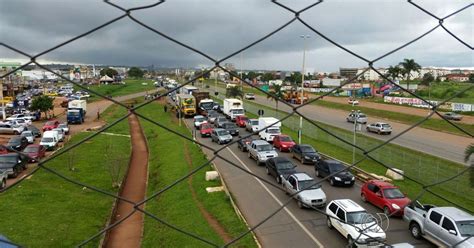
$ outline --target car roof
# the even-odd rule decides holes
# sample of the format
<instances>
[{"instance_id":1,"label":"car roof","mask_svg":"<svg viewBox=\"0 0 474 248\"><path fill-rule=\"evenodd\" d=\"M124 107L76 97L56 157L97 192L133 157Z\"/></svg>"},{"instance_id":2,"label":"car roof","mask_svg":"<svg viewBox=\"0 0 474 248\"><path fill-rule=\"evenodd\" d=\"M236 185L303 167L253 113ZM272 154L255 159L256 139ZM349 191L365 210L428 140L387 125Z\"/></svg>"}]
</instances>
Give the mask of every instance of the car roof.
<instances>
[{"instance_id":1,"label":"car roof","mask_svg":"<svg viewBox=\"0 0 474 248\"><path fill-rule=\"evenodd\" d=\"M278 162L285 162L290 161L291 163L291 160L286 157L272 157L274 158L269 158L272 160L277 163Z\"/></svg>"},{"instance_id":2,"label":"car roof","mask_svg":"<svg viewBox=\"0 0 474 248\"><path fill-rule=\"evenodd\" d=\"M380 180L369 180L368 183L371 183L376 185L381 188L398 188L398 187L388 182L387 182Z\"/></svg>"},{"instance_id":3,"label":"car roof","mask_svg":"<svg viewBox=\"0 0 474 248\"><path fill-rule=\"evenodd\" d=\"M308 174L304 172L297 172L299 173L294 173L293 176L295 176L298 181L304 181L313 180L313 178Z\"/></svg>"},{"instance_id":4,"label":"car roof","mask_svg":"<svg viewBox=\"0 0 474 248\"><path fill-rule=\"evenodd\" d=\"M256 145L264 145L269 144L267 141L261 140L253 140L252 142Z\"/></svg>"},{"instance_id":5,"label":"car roof","mask_svg":"<svg viewBox=\"0 0 474 248\"><path fill-rule=\"evenodd\" d=\"M336 160L326 159L328 160L324 160L326 163L331 164L342 164L342 163Z\"/></svg>"},{"instance_id":6,"label":"car roof","mask_svg":"<svg viewBox=\"0 0 474 248\"><path fill-rule=\"evenodd\" d=\"M385 124L390 125L388 123L382 122L376 122L372 124Z\"/></svg>"},{"instance_id":7,"label":"car roof","mask_svg":"<svg viewBox=\"0 0 474 248\"><path fill-rule=\"evenodd\" d=\"M219 128L215 128L214 131L218 132L219 131L225 131L225 129Z\"/></svg>"},{"instance_id":8,"label":"car roof","mask_svg":"<svg viewBox=\"0 0 474 248\"><path fill-rule=\"evenodd\" d=\"M433 210L438 212L446 216L447 216L455 221L461 221L470 220L470 221L474 220L474 216L464 211L454 207L436 207L438 208L433 208Z\"/></svg>"},{"instance_id":9,"label":"car roof","mask_svg":"<svg viewBox=\"0 0 474 248\"><path fill-rule=\"evenodd\" d=\"M339 200L334 200L332 201L338 205L338 206L342 208L346 211L349 212L353 212L366 211L365 209L351 199L337 199Z\"/></svg>"},{"instance_id":10,"label":"car roof","mask_svg":"<svg viewBox=\"0 0 474 248\"><path fill-rule=\"evenodd\" d=\"M311 145L307 144L301 144L298 146L303 147L308 147L313 148Z\"/></svg>"},{"instance_id":11,"label":"car roof","mask_svg":"<svg viewBox=\"0 0 474 248\"><path fill-rule=\"evenodd\" d=\"M202 115L197 115L193 117L196 119L197 118L204 118L204 116Z\"/></svg>"}]
</instances>

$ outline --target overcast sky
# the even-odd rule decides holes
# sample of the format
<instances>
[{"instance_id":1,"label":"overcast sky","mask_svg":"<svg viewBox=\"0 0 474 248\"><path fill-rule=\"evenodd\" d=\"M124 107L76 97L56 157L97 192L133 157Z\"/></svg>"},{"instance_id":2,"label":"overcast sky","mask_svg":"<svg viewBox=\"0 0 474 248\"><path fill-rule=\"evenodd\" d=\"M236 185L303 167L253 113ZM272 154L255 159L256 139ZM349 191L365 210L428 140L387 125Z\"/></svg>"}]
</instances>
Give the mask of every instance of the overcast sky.
<instances>
[{"instance_id":1,"label":"overcast sky","mask_svg":"<svg viewBox=\"0 0 474 248\"><path fill-rule=\"evenodd\" d=\"M222 58L264 36L292 19L294 15L268 0L169 0L154 8L132 12L134 17L169 36L216 58ZM374 59L413 39L437 25L437 20L427 15L404 0L348 0L340 1L327 0L303 13L301 18L321 33L358 54L369 59ZM13 0L0 0L0 41L32 54L43 51L119 16L124 13L98 0ZM157 67L194 67L214 64L204 57L178 45L138 25L127 17L85 37L41 57L40 61L59 61L64 62L147 66L153 64ZM329 43L299 22L294 22L263 42L228 60L240 69L301 70L304 42L307 46L306 65L308 71L337 71L339 67L364 67L366 63ZM394 65L405 58L412 58L423 66L456 67L474 67L474 53L440 28L414 44L376 63L376 66ZM470 8L446 20L444 25L471 46L474 44L474 5ZM467 5L473 1L441 0L413 1L441 17ZM0 46L0 62L26 58ZM299 10L315 1L286 0L279 2ZM151 3L155 1L122 0L113 2L127 8ZM311 36L305 41L299 36L303 34Z\"/></svg>"}]
</instances>

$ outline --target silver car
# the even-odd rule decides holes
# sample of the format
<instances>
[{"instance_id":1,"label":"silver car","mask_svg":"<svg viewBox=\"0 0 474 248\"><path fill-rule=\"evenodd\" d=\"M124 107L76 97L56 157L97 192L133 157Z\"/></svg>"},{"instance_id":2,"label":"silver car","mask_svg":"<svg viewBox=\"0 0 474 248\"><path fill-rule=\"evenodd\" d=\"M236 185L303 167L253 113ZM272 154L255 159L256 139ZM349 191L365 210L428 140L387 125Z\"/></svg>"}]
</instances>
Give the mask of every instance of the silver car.
<instances>
[{"instance_id":1,"label":"silver car","mask_svg":"<svg viewBox=\"0 0 474 248\"><path fill-rule=\"evenodd\" d=\"M248 119L246 123L246 127L245 127L247 131L252 132L257 132L258 130L258 119Z\"/></svg>"},{"instance_id":2,"label":"silver car","mask_svg":"<svg viewBox=\"0 0 474 248\"><path fill-rule=\"evenodd\" d=\"M25 137L27 139L29 144L33 144L35 140L35 137L31 131L23 131L20 136L23 137Z\"/></svg>"},{"instance_id":3,"label":"silver car","mask_svg":"<svg viewBox=\"0 0 474 248\"><path fill-rule=\"evenodd\" d=\"M1 123L0 126L0 133L3 134L13 134L17 135L23 132L26 129L22 126L18 126L12 125L8 123Z\"/></svg>"},{"instance_id":4,"label":"silver car","mask_svg":"<svg viewBox=\"0 0 474 248\"><path fill-rule=\"evenodd\" d=\"M302 172L300 173L295 173L282 178L282 184L285 191L293 196L297 201L299 208L308 207L324 207L326 203L326 195L322 189L320 184L316 184L313 178L306 173Z\"/></svg>"},{"instance_id":5,"label":"silver car","mask_svg":"<svg viewBox=\"0 0 474 248\"><path fill-rule=\"evenodd\" d=\"M219 144L223 144L228 143L232 141L232 137L228 131L224 129L219 128L215 128L211 133L211 141Z\"/></svg>"},{"instance_id":6,"label":"silver car","mask_svg":"<svg viewBox=\"0 0 474 248\"><path fill-rule=\"evenodd\" d=\"M354 123L355 120L357 120L357 123L366 124L368 121L367 115L366 115L363 113L359 113L357 117L357 113L353 112L351 112L346 119L349 123L350 122Z\"/></svg>"},{"instance_id":7,"label":"silver car","mask_svg":"<svg viewBox=\"0 0 474 248\"><path fill-rule=\"evenodd\" d=\"M381 122L376 122L378 123L374 123L367 125L366 130L369 132L375 132L379 134L391 134L392 130L392 128L389 124Z\"/></svg>"}]
</instances>

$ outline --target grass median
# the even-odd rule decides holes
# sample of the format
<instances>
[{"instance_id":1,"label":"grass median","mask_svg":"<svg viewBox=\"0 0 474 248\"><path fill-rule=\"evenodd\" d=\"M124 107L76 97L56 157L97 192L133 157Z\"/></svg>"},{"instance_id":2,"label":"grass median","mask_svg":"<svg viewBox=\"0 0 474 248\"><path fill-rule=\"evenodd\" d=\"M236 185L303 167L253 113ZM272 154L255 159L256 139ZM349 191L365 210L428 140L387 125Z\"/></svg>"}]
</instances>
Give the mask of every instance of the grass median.
<instances>
[{"instance_id":1,"label":"grass median","mask_svg":"<svg viewBox=\"0 0 474 248\"><path fill-rule=\"evenodd\" d=\"M114 97L132 94L149 90L152 90L156 88L153 84L153 80L145 79L124 79L125 84L119 84L97 85L89 86L88 88L103 95L108 96ZM102 99L101 97L93 94L90 95L92 96L88 99L88 103L89 102L97 101ZM78 87L75 88L79 89Z\"/></svg>"},{"instance_id":2,"label":"grass median","mask_svg":"<svg viewBox=\"0 0 474 248\"><path fill-rule=\"evenodd\" d=\"M236 214L231 204L230 196L223 192L207 193L205 187L221 186L220 181L205 181L205 171L213 170L209 164L190 177L185 179L171 188L167 191L146 203L146 210L167 222L207 240L217 244L225 244L223 234L217 232L216 228L230 236L235 237L248 229ZM150 152L149 167L148 196L168 186L194 169L207 162L207 158L202 152L199 146L145 120L141 119L141 123L148 141ZM207 246L207 244L192 237L177 231L149 217L145 217L143 247L154 247L158 245L169 247L178 247ZM155 102L142 108L138 112L160 123L173 130L191 138L191 132L183 125L179 125L172 112L164 112L162 104ZM256 245L251 235L249 234L235 244L239 247L255 247ZM218 224L211 224L209 218L216 220ZM206 216L202 212L207 212L210 216Z\"/></svg>"},{"instance_id":3,"label":"grass median","mask_svg":"<svg viewBox=\"0 0 474 248\"><path fill-rule=\"evenodd\" d=\"M76 246L104 228L111 212L114 198L70 182L41 168L32 176L6 192L0 194L0 215L2 220L0 226L0 232L12 241L27 247L69 247ZM128 165L130 150L130 139L126 137L101 134L94 138L45 164L45 166L54 170L72 180L81 182L98 188L113 194L117 194L118 188L113 186L114 182L121 181ZM128 133L128 124L126 120L107 132L115 132ZM66 146L76 143L92 134L82 132L73 136ZM110 108L103 114L104 118L110 122L116 116L117 108ZM100 237L90 243L90 247L98 247Z\"/></svg>"}]
</instances>

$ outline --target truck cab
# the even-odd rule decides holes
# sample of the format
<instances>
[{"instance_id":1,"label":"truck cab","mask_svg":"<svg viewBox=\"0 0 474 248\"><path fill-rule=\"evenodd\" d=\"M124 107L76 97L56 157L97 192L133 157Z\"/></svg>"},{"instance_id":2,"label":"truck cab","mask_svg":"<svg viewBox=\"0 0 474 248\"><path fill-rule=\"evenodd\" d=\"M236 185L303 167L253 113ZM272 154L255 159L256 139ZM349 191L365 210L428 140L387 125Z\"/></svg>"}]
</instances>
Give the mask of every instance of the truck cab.
<instances>
[{"instance_id":1,"label":"truck cab","mask_svg":"<svg viewBox=\"0 0 474 248\"><path fill-rule=\"evenodd\" d=\"M234 121L237 116L240 116L245 115L245 111L244 110L242 101L238 99L224 99L223 106L223 113L229 118L233 121Z\"/></svg>"},{"instance_id":2,"label":"truck cab","mask_svg":"<svg viewBox=\"0 0 474 248\"><path fill-rule=\"evenodd\" d=\"M262 130L259 133L260 138L266 141L271 142L272 142L274 137L281 134L281 122L277 119L273 117L260 117L258 120L258 130Z\"/></svg>"},{"instance_id":3,"label":"truck cab","mask_svg":"<svg viewBox=\"0 0 474 248\"><path fill-rule=\"evenodd\" d=\"M181 115L183 117L191 117L195 115L196 113L196 109L195 100L194 96L193 96L189 94L177 94L176 96L176 100L178 108L177 112L177 116Z\"/></svg>"}]
</instances>

